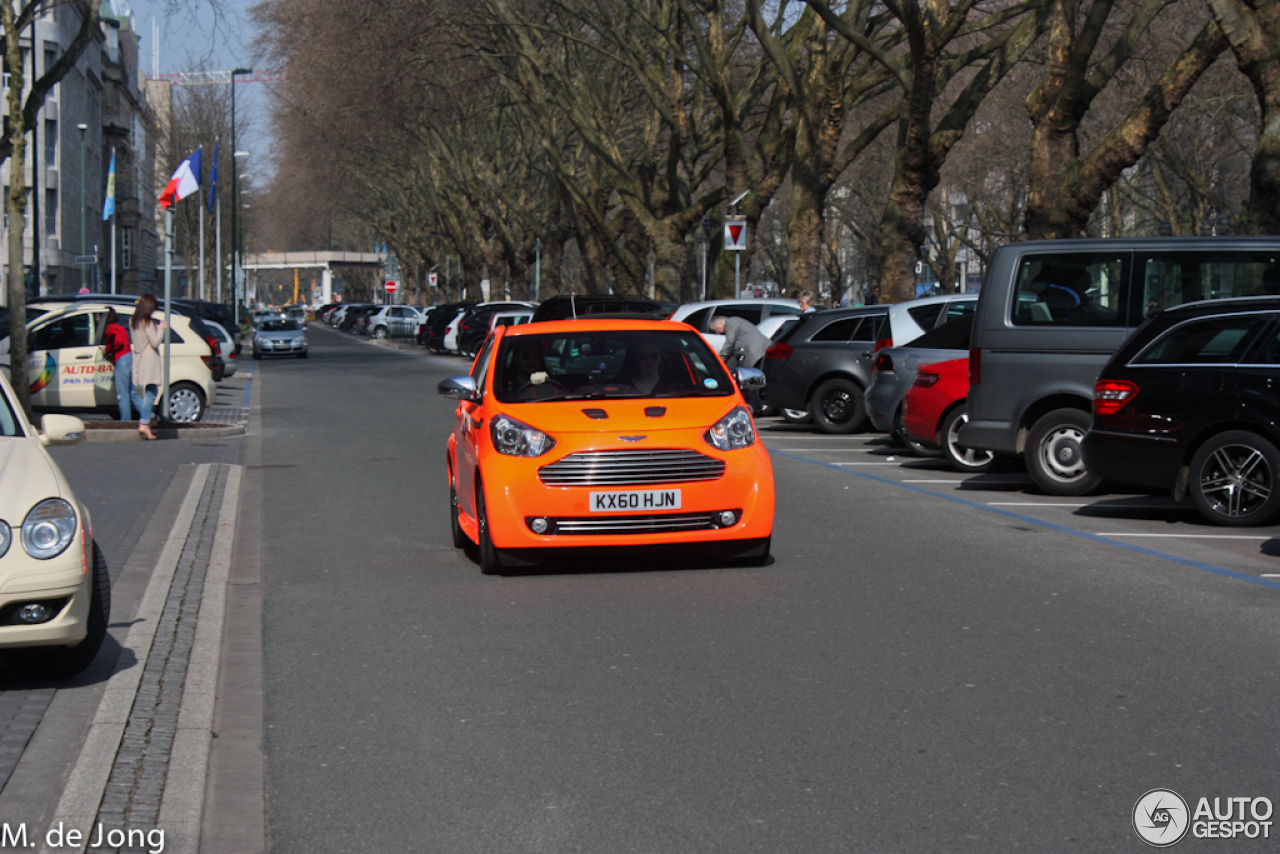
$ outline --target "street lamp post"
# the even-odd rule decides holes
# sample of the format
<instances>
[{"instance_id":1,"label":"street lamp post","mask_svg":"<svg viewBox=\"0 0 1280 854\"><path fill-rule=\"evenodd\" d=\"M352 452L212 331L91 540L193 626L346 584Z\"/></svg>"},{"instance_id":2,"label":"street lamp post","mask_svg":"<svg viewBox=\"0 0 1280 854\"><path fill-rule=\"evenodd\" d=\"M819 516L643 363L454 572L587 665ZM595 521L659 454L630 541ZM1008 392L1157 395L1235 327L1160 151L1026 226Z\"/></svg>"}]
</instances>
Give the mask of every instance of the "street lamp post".
<instances>
[{"instance_id":1,"label":"street lamp post","mask_svg":"<svg viewBox=\"0 0 1280 854\"><path fill-rule=\"evenodd\" d=\"M89 125L81 123L77 126L80 132L81 140L80 165L80 198L81 218L80 253L81 259L85 255L87 226L85 211L86 207L85 198L85 150L86 144L85 135ZM81 273L81 288L85 288L86 280L85 264L82 259L80 265Z\"/></svg>"},{"instance_id":2,"label":"street lamp post","mask_svg":"<svg viewBox=\"0 0 1280 854\"><path fill-rule=\"evenodd\" d=\"M235 116L235 87L237 75L252 74L252 69L244 68L236 68L230 72L231 100L231 141L233 154L232 173L232 213L231 230L233 251L232 262L233 288L233 319L238 328L240 322L239 309L242 297L240 290L239 257L237 237L238 201L236 174L238 168L234 159L242 154L236 149Z\"/></svg>"}]
</instances>

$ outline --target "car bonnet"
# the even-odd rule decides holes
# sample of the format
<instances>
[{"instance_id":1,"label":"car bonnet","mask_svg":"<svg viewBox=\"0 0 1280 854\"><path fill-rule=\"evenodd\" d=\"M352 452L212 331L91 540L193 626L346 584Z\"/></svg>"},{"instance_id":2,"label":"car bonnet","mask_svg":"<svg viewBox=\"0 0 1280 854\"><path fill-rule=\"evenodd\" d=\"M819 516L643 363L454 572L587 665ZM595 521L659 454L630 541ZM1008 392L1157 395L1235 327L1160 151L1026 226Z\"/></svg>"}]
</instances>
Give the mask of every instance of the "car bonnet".
<instances>
[{"instance_id":1,"label":"car bonnet","mask_svg":"<svg viewBox=\"0 0 1280 854\"><path fill-rule=\"evenodd\" d=\"M505 404L502 409L511 416L552 435L559 433L589 433L602 434L602 440L611 444L619 436L650 436L665 431L709 428L741 402L737 395L712 397L664 398L552 401Z\"/></svg>"},{"instance_id":2,"label":"car bonnet","mask_svg":"<svg viewBox=\"0 0 1280 854\"><path fill-rule=\"evenodd\" d=\"M31 437L0 437L0 518L13 527L20 527L26 515L37 502L53 497L66 497L65 485L56 468L39 443L39 439Z\"/></svg>"}]
</instances>

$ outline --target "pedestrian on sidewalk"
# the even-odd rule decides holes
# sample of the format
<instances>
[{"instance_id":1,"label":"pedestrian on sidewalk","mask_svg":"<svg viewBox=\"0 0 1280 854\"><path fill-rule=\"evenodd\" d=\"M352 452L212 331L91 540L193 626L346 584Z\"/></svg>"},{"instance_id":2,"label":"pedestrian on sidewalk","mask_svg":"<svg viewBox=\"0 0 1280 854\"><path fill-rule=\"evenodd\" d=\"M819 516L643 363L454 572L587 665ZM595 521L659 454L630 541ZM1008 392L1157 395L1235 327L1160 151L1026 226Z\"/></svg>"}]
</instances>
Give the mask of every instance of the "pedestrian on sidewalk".
<instances>
[{"instance_id":1,"label":"pedestrian on sidewalk","mask_svg":"<svg viewBox=\"0 0 1280 854\"><path fill-rule=\"evenodd\" d=\"M132 380L133 355L130 334L119 321L118 315L113 308L108 308L106 314L103 339L105 357L111 361L114 367L114 381L120 421L124 422L131 421L134 407L141 413L143 401L134 388Z\"/></svg>"},{"instance_id":2,"label":"pedestrian on sidewalk","mask_svg":"<svg viewBox=\"0 0 1280 854\"><path fill-rule=\"evenodd\" d=\"M162 367L159 351L166 325L163 320L154 320L152 316L158 305L154 295L146 294L139 299L131 323L132 352L134 356L133 375L133 384L143 389L140 411L139 431L145 439L152 440L156 438L150 426L153 405L158 395L162 377Z\"/></svg>"}]
</instances>

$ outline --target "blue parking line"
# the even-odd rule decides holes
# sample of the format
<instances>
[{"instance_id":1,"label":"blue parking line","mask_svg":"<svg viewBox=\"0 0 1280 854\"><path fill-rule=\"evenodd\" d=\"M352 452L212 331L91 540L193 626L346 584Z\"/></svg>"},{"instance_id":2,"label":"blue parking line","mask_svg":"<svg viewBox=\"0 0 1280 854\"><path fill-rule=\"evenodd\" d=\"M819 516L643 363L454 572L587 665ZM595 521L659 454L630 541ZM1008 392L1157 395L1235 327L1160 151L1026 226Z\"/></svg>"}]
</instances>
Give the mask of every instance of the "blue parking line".
<instances>
[{"instance_id":1,"label":"blue parking line","mask_svg":"<svg viewBox=\"0 0 1280 854\"><path fill-rule=\"evenodd\" d=\"M1164 559L1203 571L1280 591L1280 582L1249 575L1214 565L1081 531L1014 512L993 507L967 499L890 479L787 453L770 451L770 454L838 471L845 474L943 499L958 504L1110 546L1118 547L1136 553Z\"/></svg>"},{"instance_id":2,"label":"blue parking line","mask_svg":"<svg viewBox=\"0 0 1280 854\"><path fill-rule=\"evenodd\" d=\"M241 406L244 410L250 408L250 400L253 381L250 379L246 384Z\"/></svg>"}]
</instances>

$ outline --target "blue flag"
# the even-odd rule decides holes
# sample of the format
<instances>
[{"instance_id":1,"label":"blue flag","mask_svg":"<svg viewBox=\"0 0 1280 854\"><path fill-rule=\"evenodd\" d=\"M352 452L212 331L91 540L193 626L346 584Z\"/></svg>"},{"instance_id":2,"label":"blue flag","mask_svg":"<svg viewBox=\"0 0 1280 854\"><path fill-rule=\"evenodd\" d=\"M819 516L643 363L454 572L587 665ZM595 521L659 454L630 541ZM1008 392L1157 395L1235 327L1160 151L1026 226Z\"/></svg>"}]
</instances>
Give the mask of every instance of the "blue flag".
<instances>
[{"instance_id":1,"label":"blue flag","mask_svg":"<svg viewBox=\"0 0 1280 854\"><path fill-rule=\"evenodd\" d=\"M219 143L215 139L215 149L210 174L208 202L208 210L214 211L217 188L218 164L218 159Z\"/></svg>"},{"instance_id":2,"label":"blue flag","mask_svg":"<svg viewBox=\"0 0 1280 854\"><path fill-rule=\"evenodd\" d=\"M109 220L113 215L115 211L115 152L113 148L107 179L106 194L103 211L103 220Z\"/></svg>"}]
</instances>

